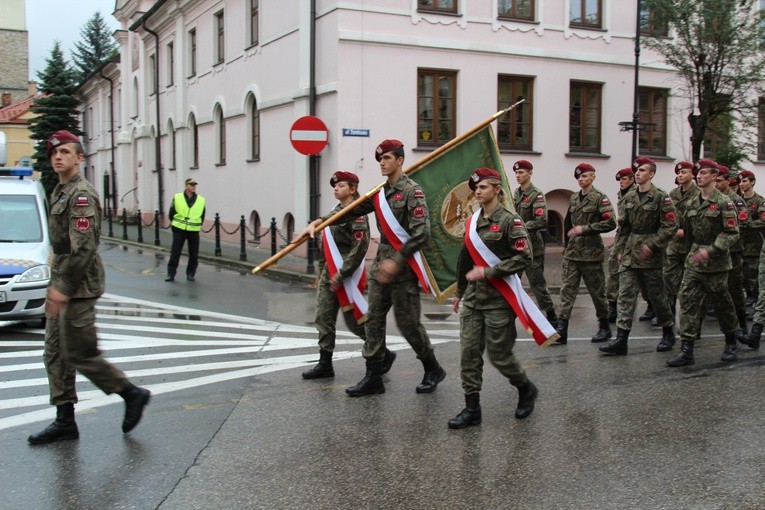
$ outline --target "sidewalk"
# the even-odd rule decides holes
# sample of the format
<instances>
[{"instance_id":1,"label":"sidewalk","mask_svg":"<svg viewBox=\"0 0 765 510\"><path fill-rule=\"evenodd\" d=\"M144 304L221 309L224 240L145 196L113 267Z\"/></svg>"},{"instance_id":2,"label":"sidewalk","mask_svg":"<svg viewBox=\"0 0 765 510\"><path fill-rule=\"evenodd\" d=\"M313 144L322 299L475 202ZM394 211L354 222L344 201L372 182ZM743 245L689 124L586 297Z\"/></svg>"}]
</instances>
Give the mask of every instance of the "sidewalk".
<instances>
[{"instance_id":1,"label":"sidewalk","mask_svg":"<svg viewBox=\"0 0 765 510\"><path fill-rule=\"evenodd\" d=\"M249 272L259 264L271 257L270 239L265 238L258 244L246 241L245 254L246 260L241 260L242 256L240 243L221 240L221 256L215 256L215 239L203 235L200 240L199 260L206 262ZM127 239L123 239L123 225L117 222L113 222L112 230L113 236L109 236L108 222L104 221L101 234L102 240L140 247L169 253L172 243L172 232L168 229L160 229L160 246L155 246L155 227L142 227L143 244L138 242L138 227L134 225L127 225ZM317 274L309 274L307 266L308 262L306 258L289 254L280 259L277 263L262 271L262 274L273 278L310 283L316 278ZM547 247L545 258L545 274L550 292L554 294L560 294L563 252L560 246ZM318 271L318 265L315 261L315 271ZM184 254L188 252L184 246ZM372 261L368 257L367 264ZM277 252L282 247L277 246Z\"/></svg>"}]
</instances>

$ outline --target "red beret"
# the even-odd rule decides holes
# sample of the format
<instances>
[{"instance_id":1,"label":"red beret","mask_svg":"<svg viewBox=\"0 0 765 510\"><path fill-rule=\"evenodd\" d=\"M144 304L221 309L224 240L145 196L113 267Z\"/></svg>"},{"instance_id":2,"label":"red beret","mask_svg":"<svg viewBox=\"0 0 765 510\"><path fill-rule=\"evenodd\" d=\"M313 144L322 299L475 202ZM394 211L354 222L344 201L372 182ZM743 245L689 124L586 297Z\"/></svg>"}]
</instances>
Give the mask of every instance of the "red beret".
<instances>
[{"instance_id":1,"label":"red beret","mask_svg":"<svg viewBox=\"0 0 765 510\"><path fill-rule=\"evenodd\" d=\"M739 173L739 179L747 178L754 181L756 178L753 172L748 170L744 170Z\"/></svg>"},{"instance_id":2,"label":"red beret","mask_svg":"<svg viewBox=\"0 0 765 510\"><path fill-rule=\"evenodd\" d=\"M700 159L695 163L694 168L694 176L703 168L707 168L712 169L716 174L719 170L719 165L713 160L709 159Z\"/></svg>"},{"instance_id":3,"label":"red beret","mask_svg":"<svg viewBox=\"0 0 765 510\"><path fill-rule=\"evenodd\" d=\"M577 180L581 174L587 172L595 172L595 168L591 165L587 163L581 163L575 168L574 172L574 176Z\"/></svg>"},{"instance_id":4,"label":"red beret","mask_svg":"<svg viewBox=\"0 0 765 510\"><path fill-rule=\"evenodd\" d=\"M682 169L687 169L692 171L694 167L693 163L692 163L685 161L681 161L676 164L674 168L674 172L677 174Z\"/></svg>"},{"instance_id":5,"label":"red beret","mask_svg":"<svg viewBox=\"0 0 765 510\"><path fill-rule=\"evenodd\" d=\"M641 158L636 158L633 162L633 168L637 169L641 166L648 164L655 165L655 161L650 158L646 157L639 157Z\"/></svg>"},{"instance_id":6,"label":"red beret","mask_svg":"<svg viewBox=\"0 0 765 510\"><path fill-rule=\"evenodd\" d=\"M80 139L76 136L70 132L65 130L59 130L51 135L47 142L47 154L50 158L51 151L56 147L62 144L73 143L80 143Z\"/></svg>"},{"instance_id":7,"label":"red beret","mask_svg":"<svg viewBox=\"0 0 765 510\"><path fill-rule=\"evenodd\" d=\"M718 165L718 175L722 176L727 177L730 175L730 171L729 167L722 165Z\"/></svg>"},{"instance_id":8,"label":"red beret","mask_svg":"<svg viewBox=\"0 0 765 510\"><path fill-rule=\"evenodd\" d=\"M513 170L524 169L529 171L533 171L533 166L529 161L525 160L518 160L513 166Z\"/></svg>"},{"instance_id":9,"label":"red beret","mask_svg":"<svg viewBox=\"0 0 765 510\"><path fill-rule=\"evenodd\" d=\"M468 181L468 185L471 190L475 191L477 184L483 180L488 179L494 179L501 180L501 176L496 170L488 168L483 167L475 170L471 175Z\"/></svg>"},{"instance_id":10,"label":"red beret","mask_svg":"<svg viewBox=\"0 0 765 510\"><path fill-rule=\"evenodd\" d=\"M375 153L375 157L378 162L380 161L382 155L388 152L392 151L396 149L403 149L404 145L401 141L393 139L386 139L379 144L376 149Z\"/></svg>"},{"instance_id":11,"label":"red beret","mask_svg":"<svg viewBox=\"0 0 765 510\"><path fill-rule=\"evenodd\" d=\"M346 182L358 184L359 182L359 177L355 173L344 171L336 171L330 179L330 184L333 188L338 182Z\"/></svg>"},{"instance_id":12,"label":"red beret","mask_svg":"<svg viewBox=\"0 0 765 510\"><path fill-rule=\"evenodd\" d=\"M634 171L630 168L623 168L616 173L615 177L617 181L621 180L622 177L629 176L634 176Z\"/></svg>"}]
</instances>

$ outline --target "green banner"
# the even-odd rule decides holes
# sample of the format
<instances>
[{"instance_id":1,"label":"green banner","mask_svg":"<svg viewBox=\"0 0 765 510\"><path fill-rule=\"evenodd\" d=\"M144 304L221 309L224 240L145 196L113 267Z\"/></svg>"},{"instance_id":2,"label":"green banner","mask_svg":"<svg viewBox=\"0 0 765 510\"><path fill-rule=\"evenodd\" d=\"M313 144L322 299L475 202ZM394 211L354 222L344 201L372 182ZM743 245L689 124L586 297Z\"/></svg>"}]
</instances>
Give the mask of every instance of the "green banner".
<instances>
[{"instance_id":1,"label":"green banner","mask_svg":"<svg viewBox=\"0 0 765 510\"><path fill-rule=\"evenodd\" d=\"M438 302L442 302L456 291L456 269L458 256L464 244L465 220L475 212L475 198L466 181L475 169L482 167L494 168L501 174L508 207L512 209L512 197L491 124L489 124L410 174L424 191L429 210L431 227L431 237L427 247L423 250L424 262Z\"/></svg>"}]
</instances>

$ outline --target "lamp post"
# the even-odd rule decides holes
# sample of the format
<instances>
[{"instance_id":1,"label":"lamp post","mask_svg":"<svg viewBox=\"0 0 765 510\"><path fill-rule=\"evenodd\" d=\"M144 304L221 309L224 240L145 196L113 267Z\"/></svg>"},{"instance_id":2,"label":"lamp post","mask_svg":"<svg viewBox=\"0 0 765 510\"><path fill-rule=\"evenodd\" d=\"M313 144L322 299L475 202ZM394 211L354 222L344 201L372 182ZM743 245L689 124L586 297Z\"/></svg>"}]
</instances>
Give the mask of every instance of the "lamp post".
<instances>
[{"instance_id":1,"label":"lamp post","mask_svg":"<svg viewBox=\"0 0 765 510\"><path fill-rule=\"evenodd\" d=\"M630 166L637 157L638 147L638 138L640 126L639 123L639 72L640 50L641 12L641 4L642 0L637 0L636 13L635 46L634 53L635 57L634 72L633 101L633 112L631 121L619 122L620 131L632 131L632 144Z\"/></svg>"}]
</instances>

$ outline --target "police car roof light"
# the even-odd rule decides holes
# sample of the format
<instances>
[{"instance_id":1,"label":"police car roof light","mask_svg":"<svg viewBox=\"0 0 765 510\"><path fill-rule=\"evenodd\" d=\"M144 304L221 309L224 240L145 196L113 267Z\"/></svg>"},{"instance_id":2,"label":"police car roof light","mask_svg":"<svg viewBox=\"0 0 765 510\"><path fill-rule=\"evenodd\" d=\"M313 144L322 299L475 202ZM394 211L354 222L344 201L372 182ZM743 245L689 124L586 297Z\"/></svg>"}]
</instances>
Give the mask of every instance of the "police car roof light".
<instances>
[{"instance_id":1,"label":"police car roof light","mask_svg":"<svg viewBox=\"0 0 765 510\"><path fill-rule=\"evenodd\" d=\"M28 176L33 176L33 168L15 167L0 167L0 176L17 176L22 178Z\"/></svg>"}]
</instances>

